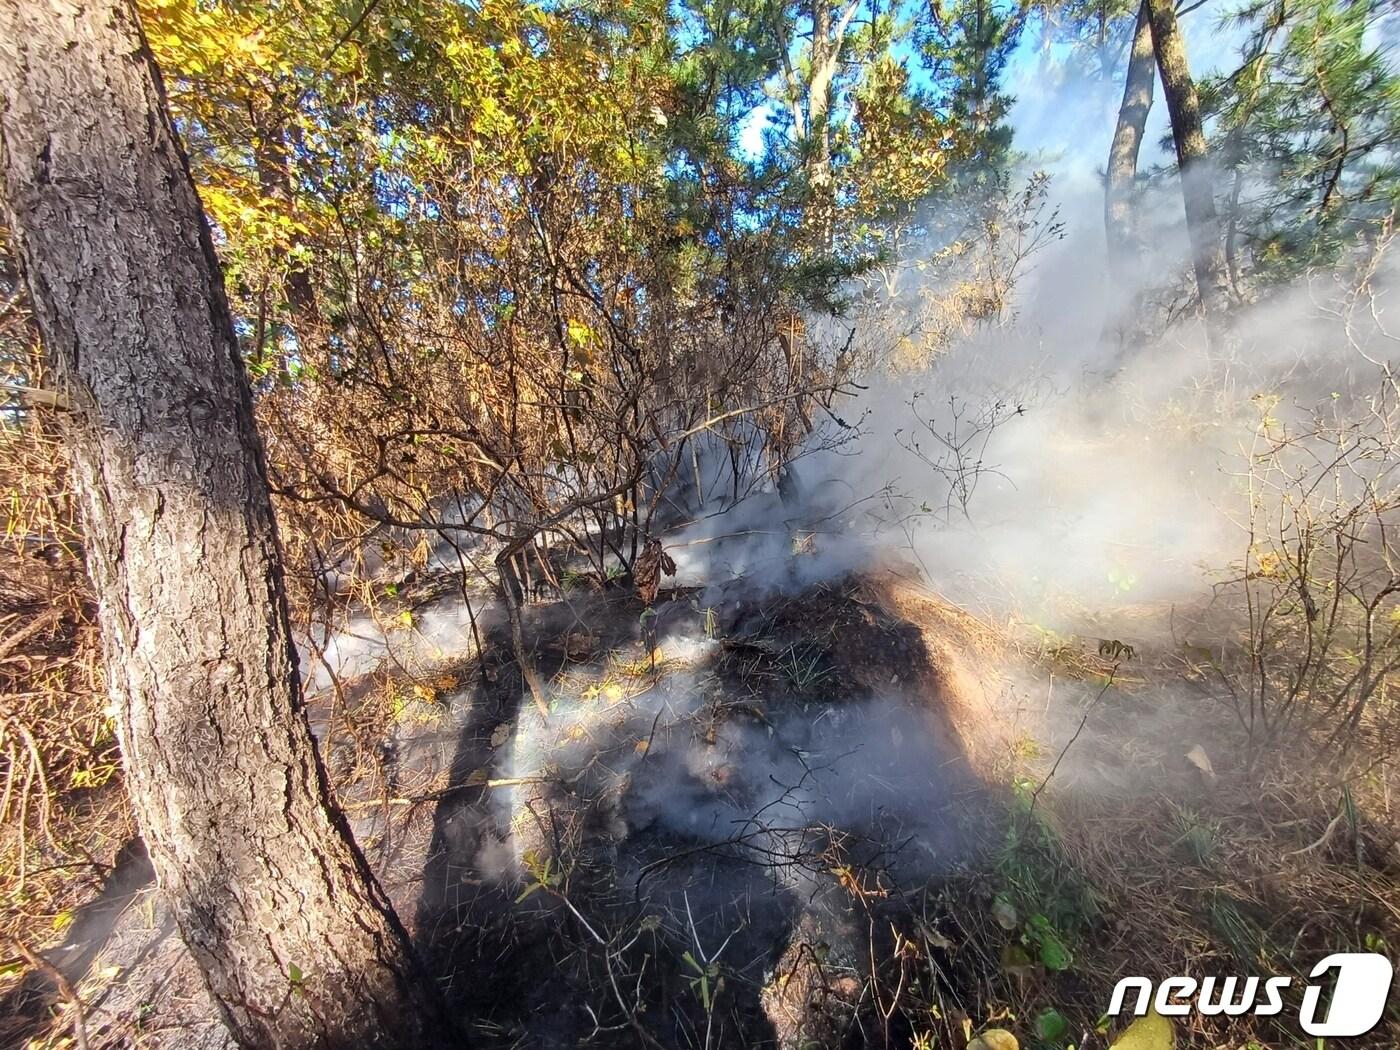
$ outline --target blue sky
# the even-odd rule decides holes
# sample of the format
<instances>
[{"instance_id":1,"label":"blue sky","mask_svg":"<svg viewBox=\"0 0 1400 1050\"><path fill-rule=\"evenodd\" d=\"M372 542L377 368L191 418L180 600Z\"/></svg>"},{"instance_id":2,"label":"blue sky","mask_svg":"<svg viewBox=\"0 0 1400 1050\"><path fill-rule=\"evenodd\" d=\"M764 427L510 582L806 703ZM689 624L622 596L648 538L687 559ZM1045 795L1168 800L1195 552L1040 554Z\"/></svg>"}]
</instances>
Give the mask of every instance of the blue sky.
<instances>
[{"instance_id":1,"label":"blue sky","mask_svg":"<svg viewBox=\"0 0 1400 1050\"><path fill-rule=\"evenodd\" d=\"M1034 27L1023 36L1006 69L1005 86L1016 99L1010 118L1016 133L1016 148L1071 177L1087 176L1104 163L1122 89L1121 80L1093 81L1068 77L1061 49L1041 50L1041 33ZM1232 66L1244 38L1238 29L1231 30L1221 25L1222 16L1234 7L1234 0L1211 0L1182 20L1193 74L1198 77ZM749 159L757 159L763 153L763 135L777 104L770 101L754 108L742 122L738 149ZM1154 105L1144 157L1150 163L1171 160L1156 147L1167 131L1165 105Z\"/></svg>"}]
</instances>

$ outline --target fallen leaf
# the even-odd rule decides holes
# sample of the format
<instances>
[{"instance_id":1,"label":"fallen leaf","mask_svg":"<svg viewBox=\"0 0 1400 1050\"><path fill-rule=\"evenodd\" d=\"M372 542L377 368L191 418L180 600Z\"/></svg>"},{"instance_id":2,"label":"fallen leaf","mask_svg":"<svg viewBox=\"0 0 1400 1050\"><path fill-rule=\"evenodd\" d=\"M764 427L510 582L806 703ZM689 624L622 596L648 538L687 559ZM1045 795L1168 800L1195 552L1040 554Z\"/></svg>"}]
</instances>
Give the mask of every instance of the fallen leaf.
<instances>
[{"instance_id":1,"label":"fallen leaf","mask_svg":"<svg viewBox=\"0 0 1400 1050\"><path fill-rule=\"evenodd\" d=\"M989 1029L968 1043L967 1050L1019 1050L1019 1042L1013 1034L1004 1029Z\"/></svg>"},{"instance_id":2,"label":"fallen leaf","mask_svg":"<svg viewBox=\"0 0 1400 1050\"><path fill-rule=\"evenodd\" d=\"M1201 745L1197 744L1191 750L1186 753L1185 758L1200 771L1206 780L1213 784L1216 780L1216 775L1209 757Z\"/></svg>"},{"instance_id":3,"label":"fallen leaf","mask_svg":"<svg viewBox=\"0 0 1400 1050\"><path fill-rule=\"evenodd\" d=\"M993 902L992 907L992 916L1002 929L1009 931L1016 929L1019 924L1019 918L1015 908L1004 896L997 896Z\"/></svg>"},{"instance_id":4,"label":"fallen leaf","mask_svg":"<svg viewBox=\"0 0 1400 1050\"><path fill-rule=\"evenodd\" d=\"M1061 1043L1069 1033L1069 1022L1059 1011L1049 1007L1036 1016L1035 1021L1036 1034L1041 1041L1049 1043Z\"/></svg>"},{"instance_id":5,"label":"fallen leaf","mask_svg":"<svg viewBox=\"0 0 1400 1050\"><path fill-rule=\"evenodd\" d=\"M1134 1021L1111 1046L1110 1050L1174 1050L1176 1044L1173 1024L1169 1018L1165 1017L1153 1010L1146 1015Z\"/></svg>"},{"instance_id":6,"label":"fallen leaf","mask_svg":"<svg viewBox=\"0 0 1400 1050\"><path fill-rule=\"evenodd\" d=\"M1002 949L1000 962L1003 970L1011 975L1024 977L1029 974L1033 966L1031 958L1022 946L1013 943L1007 945Z\"/></svg>"}]
</instances>

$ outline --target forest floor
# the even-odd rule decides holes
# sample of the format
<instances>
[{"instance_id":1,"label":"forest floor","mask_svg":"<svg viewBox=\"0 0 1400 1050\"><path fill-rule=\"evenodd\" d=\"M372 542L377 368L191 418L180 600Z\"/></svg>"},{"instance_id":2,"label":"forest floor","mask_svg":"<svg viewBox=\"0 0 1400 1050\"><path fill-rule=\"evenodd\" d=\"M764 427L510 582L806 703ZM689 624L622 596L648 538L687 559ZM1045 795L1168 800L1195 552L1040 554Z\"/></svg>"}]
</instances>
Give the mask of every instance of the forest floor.
<instances>
[{"instance_id":1,"label":"forest floor","mask_svg":"<svg viewBox=\"0 0 1400 1050\"><path fill-rule=\"evenodd\" d=\"M570 590L528 607L526 640L551 688L548 721L529 703L499 610L477 601L464 627L462 595L446 577L376 612L401 644L360 650L312 704L334 786L367 855L450 1000L483 1046L811 1047L962 1046L988 1026L1014 1031L1026 1047L1105 1046L1122 1025L1101 1020L1115 981L1125 973L1301 973L1324 953L1400 944L1400 867L1388 784L1378 778L1345 809L1301 753L1264 775L1247 768L1229 717L1184 687L1172 653L1099 651L1093 639L1029 639L965 613L921 584L909 566L893 565L788 589L762 589L745 579L662 591L649 652L636 596L620 588ZM101 897L80 909L50 958L78 990L90 1047L222 1047L228 1044L135 842L116 862ZM1294 1004L1277 1021L1192 1017L1177 1028L1181 1046L1295 1046ZM31 977L25 989L0 989L42 1047L70 1032L58 991ZM1400 1046L1400 1028L1391 1017L1359 1046ZM41 1033L46 1009L58 1013L50 1037Z\"/></svg>"}]
</instances>

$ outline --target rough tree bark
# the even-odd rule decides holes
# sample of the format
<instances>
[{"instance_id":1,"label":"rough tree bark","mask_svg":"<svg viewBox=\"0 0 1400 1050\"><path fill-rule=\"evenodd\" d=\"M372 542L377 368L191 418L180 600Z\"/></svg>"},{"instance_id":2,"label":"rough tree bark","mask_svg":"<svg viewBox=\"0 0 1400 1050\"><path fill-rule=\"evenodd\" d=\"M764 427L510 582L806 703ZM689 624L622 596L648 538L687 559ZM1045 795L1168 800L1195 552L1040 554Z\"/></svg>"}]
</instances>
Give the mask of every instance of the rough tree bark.
<instances>
[{"instance_id":1,"label":"rough tree bark","mask_svg":"<svg viewBox=\"0 0 1400 1050\"><path fill-rule=\"evenodd\" d=\"M1207 149L1196 88L1189 71L1183 39L1179 29L1174 0L1145 0L1149 11L1151 34L1170 118L1180 174L1186 219L1196 280L1210 340L1217 345L1225 327L1228 302L1221 233L1214 201L1213 184L1206 161Z\"/></svg>"},{"instance_id":2,"label":"rough tree bark","mask_svg":"<svg viewBox=\"0 0 1400 1050\"><path fill-rule=\"evenodd\" d=\"M137 16L127 0L0 2L0 153L7 209L44 341L71 393L76 486L81 498L128 789L162 889L235 1039L249 1048L458 1046L443 1007L332 800L300 697L276 534L248 386L210 238Z\"/></svg>"},{"instance_id":3,"label":"rough tree bark","mask_svg":"<svg viewBox=\"0 0 1400 1050\"><path fill-rule=\"evenodd\" d=\"M1121 275L1126 267L1134 267L1140 254L1141 245L1133 212L1133 197L1140 151L1146 124L1153 102L1155 62L1147 4L1144 0L1139 9L1126 73L1124 91L1108 159L1105 201L1105 224L1109 260L1115 275Z\"/></svg>"}]
</instances>

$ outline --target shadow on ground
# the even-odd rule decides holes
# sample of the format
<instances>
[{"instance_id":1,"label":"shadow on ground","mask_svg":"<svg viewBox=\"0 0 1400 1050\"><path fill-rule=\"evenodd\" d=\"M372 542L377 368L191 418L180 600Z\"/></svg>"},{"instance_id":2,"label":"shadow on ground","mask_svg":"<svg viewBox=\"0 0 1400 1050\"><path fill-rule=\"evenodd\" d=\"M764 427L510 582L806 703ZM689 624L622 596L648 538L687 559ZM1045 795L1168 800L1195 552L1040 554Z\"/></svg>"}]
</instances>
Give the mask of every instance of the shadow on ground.
<instances>
[{"instance_id":1,"label":"shadow on ground","mask_svg":"<svg viewBox=\"0 0 1400 1050\"><path fill-rule=\"evenodd\" d=\"M644 653L636 598L617 592L591 593L531 609L526 637L555 695L547 725L528 703L503 624L484 634L481 674L458 743L449 788L438 804L415 922L419 944L452 1003L490 1046L909 1046L912 1035L895 1010L884 1016L876 992L933 880L970 853L983 795L941 708L941 679L918 628L891 614L867 580L852 578L787 596L746 597L737 585L702 608L695 593L675 592L658 604L656 665Z\"/></svg>"}]
</instances>

